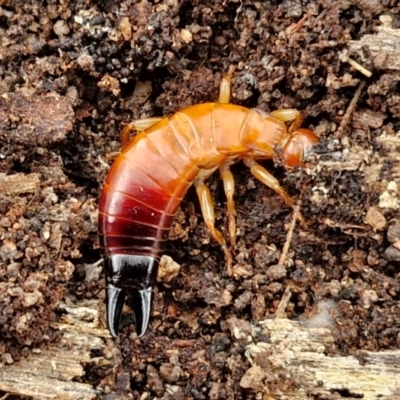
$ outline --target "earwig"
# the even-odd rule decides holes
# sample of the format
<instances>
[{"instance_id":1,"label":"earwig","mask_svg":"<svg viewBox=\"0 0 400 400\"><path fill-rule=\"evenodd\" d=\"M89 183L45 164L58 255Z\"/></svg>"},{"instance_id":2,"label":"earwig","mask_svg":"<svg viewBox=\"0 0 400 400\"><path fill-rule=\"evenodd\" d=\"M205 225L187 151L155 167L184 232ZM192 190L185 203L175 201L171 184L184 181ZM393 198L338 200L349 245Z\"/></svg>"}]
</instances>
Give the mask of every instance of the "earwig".
<instances>
[{"instance_id":1,"label":"earwig","mask_svg":"<svg viewBox=\"0 0 400 400\"><path fill-rule=\"evenodd\" d=\"M230 103L230 85L233 68L230 68L227 75L221 80L219 102L199 104L185 108L168 117L137 120L127 125L120 135L125 146L111 168L102 191L99 209L99 228L100 242L103 249L107 287L107 319L110 332L115 337L118 331L119 322L126 295L133 295L136 331L139 337L144 335L148 326L151 310L151 293L157 274L159 262L164 250L173 218L189 187L194 183L205 223L212 236L221 246L226 258L228 275L232 275L232 258L224 237L215 226L213 201L205 180L219 168L226 196L230 243L234 246L236 234L234 197L234 179L229 167L241 159L256 178L279 194L288 205L293 206L293 200L267 170L254 160L259 159L278 159L286 168L304 167L303 156L317 142L317 138L312 131L300 128L302 117L297 109L281 109L268 113L256 108L250 109ZM130 135L133 130L140 132L130 141ZM300 213L300 221L305 222Z\"/></svg>"}]
</instances>

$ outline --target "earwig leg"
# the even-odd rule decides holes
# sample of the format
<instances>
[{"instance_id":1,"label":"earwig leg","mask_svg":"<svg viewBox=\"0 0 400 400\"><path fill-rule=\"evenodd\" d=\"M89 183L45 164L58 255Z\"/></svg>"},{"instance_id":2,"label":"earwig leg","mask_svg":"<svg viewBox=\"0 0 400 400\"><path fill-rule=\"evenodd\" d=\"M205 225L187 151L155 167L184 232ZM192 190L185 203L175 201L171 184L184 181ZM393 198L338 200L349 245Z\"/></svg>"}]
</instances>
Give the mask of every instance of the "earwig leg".
<instances>
[{"instance_id":1,"label":"earwig leg","mask_svg":"<svg viewBox=\"0 0 400 400\"><path fill-rule=\"evenodd\" d=\"M212 236L221 246L224 252L227 262L227 270L229 275L232 276L232 257L228 249L224 238L222 234L215 228L215 224L214 207L212 198L210 192L208 188L204 183L202 179L197 179L194 183L198 196L200 203L201 209L205 223L210 232Z\"/></svg>"},{"instance_id":2,"label":"earwig leg","mask_svg":"<svg viewBox=\"0 0 400 400\"><path fill-rule=\"evenodd\" d=\"M234 178L231 172L228 164L224 164L219 168L224 187L224 191L227 199L227 212L229 227L229 232L230 240L232 247L235 243L236 235L236 223L235 219L236 213L235 206L233 198L234 192Z\"/></svg>"},{"instance_id":3,"label":"earwig leg","mask_svg":"<svg viewBox=\"0 0 400 400\"><path fill-rule=\"evenodd\" d=\"M147 118L139 119L127 124L123 129L121 132L120 136L120 140L123 146L124 146L130 142L131 138L131 132L136 131L143 131L147 129L162 120L162 118L158 117L154 117L152 118Z\"/></svg>"},{"instance_id":4,"label":"earwig leg","mask_svg":"<svg viewBox=\"0 0 400 400\"><path fill-rule=\"evenodd\" d=\"M288 132L289 134L293 133L296 129L300 127L303 119L302 115L298 110L294 109L277 109L279 110L271 111L270 115L284 122L293 121L290 126L289 125Z\"/></svg>"},{"instance_id":5,"label":"earwig leg","mask_svg":"<svg viewBox=\"0 0 400 400\"><path fill-rule=\"evenodd\" d=\"M220 86L219 103L229 103L230 101L231 87L231 79L235 68L234 66L230 66L227 73L222 79Z\"/></svg>"},{"instance_id":6,"label":"earwig leg","mask_svg":"<svg viewBox=\"0 0 400 400\"><path fill-rule=\"evenodd\" d=\"M287 205L292 206L294 205L294 201L287 193L279 183L277 179L262 166L252 159L244 159L245 165L250 168L252 175L257 178L257 179L280 195ZM299 212L298 216L298 220L306 227L306 222L302 215Z\"/></svg>"}]
</instances>

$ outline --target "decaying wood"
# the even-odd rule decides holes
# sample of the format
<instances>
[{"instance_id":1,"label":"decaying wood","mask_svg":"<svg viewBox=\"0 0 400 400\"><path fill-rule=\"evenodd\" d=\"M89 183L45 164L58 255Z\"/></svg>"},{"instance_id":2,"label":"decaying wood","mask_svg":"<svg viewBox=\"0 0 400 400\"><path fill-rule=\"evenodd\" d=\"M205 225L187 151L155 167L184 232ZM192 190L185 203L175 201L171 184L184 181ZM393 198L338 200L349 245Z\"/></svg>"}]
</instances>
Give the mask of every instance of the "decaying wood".
<instances>
[{"instance_id":1,"label":"decaying wood","mask_svg":"<svg viewBox=\"0 0 400 400\"><path fill-rule=\"evenodd\" d=\"M84 364L104 365L110 362L101 357L92 358L91 350L105 348L104 338L110 337L107 330L100 328L99 319L99 310L102 305L96 301L91 301L77 307L60 303L59 308L66 312L60 323L56 324L56 328L62 331L62 339L58 344L47 349L37 349L26 359L12 364L0 366L0 390L9 393L29 396L35 399L79 400L89 400L97 398L97 392L89 383L75 382L81 379L85 374Z\"/></svg>"},{"instance_id":2,"label":"decaying wood","mask_svg":"<svg viewBox=\"0 0 400 400\"><path fill-rule=\"evenodd\" d=\"M349 50L350 54L356 53L364 61L368 61L369 55L366 57L365 49L368 49L373 64L377 69L400 70L400 29L392 29L392 17L388 15L381 15L380 20L383 25L377 28L377 33L373 34L366 34L359 40L349 42Z\"/></svg>"},{"instance_id":3,"label":"decaying wood","mask_svg":"<svg viewBox=\"0 0 400 400\"><path fill-rule=\"evenodd\" d=\"M308 320L304 324L283 318L261 321L261 330L253 326L253 337L236 329L235 340L247 342L246 355L252 365L240 379L240 387L258 391L263 398L274 399L309 399L311 395L321 398L336 398L334 393L346 393L346 398L381 399L392 399L400 397L400 350L377 352L359 351L356 356L330 356L326 355L329 348L335 345L331 327L314 327ZM78 380L85 375L84 365L94 363L98 366L112 362L102 357L92 358L91 353L94 349L105 349L105 339L110 337L108 331L100 327L99 310L102 305L99 301L88 301L79 307L63 304L58 307L66 313L61 322L55 325L64 334L61 343L48 349L35 351L31 356L20 362L2 366L0 370L0 391L22 395L28 395L35 399L86 400L97 399L98 392L90 384L72 381ZM280 390L286 385L288 389L284 391ZM272 382L278 382L275 386Z\"/></svg>"},{"instance_id":4,"label":"decaying wood","mask_svg":"<svg viewBox=\"0 0 400 400\"><path fill-rule=\"evenodd\" d=\"M0 195L6 195L35 192L37 189L40 182L39 176L40 175L36 173L28 174L19 173L12 175L7 176L6 174L0 173Z\"/></svg>"},{"instance_id":5,"label":"decaying wood","mask_svg":"<svg viewBox=\"0 0 400 400\"><path fill-rule=\"evenodd\" d=\"M400 373L400 350L384 351L375 353L367 351L359 351L356 356L329 356L325 353L334 341L331 328L309 327L302 326L299 322L286 319L272 319L261 322L262 332L269 339L251 343L247 346L246 355L252 365L246 372L239 383L244 388L259 388L259 392L264 398L273 399L294 399L298 400L314 398L343 398L338 394L345 393L348 399L362 398L366 400L378 399L382 400L400 398L400 382L398 378ZM276 386L282 387L287 382L289 387L298 387L284 392L278 389L274 392L270 383L274 381L278 382Z\"/></svg>"}]
</instances>

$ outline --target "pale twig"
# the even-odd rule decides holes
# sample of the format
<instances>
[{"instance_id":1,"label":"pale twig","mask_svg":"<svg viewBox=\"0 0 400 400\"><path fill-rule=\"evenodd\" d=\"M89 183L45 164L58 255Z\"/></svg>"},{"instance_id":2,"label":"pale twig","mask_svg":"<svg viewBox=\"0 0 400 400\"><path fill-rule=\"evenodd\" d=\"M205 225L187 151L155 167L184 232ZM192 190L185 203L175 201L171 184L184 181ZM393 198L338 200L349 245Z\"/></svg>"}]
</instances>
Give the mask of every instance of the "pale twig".
<instances>
[{"instance_id":1,"label":"pale twig","mask_svg":"<svg viewBox=\"0 0 400 400\"><path fill-rule=\"evenodd\" d=\"M293 217L288 231L286 236L286 240L284 245L282 251L281 255L279 259L278 265L284 266L286 261L287 255L290 247L291 241L292 243L294 229L300 213L300 200L299 203L293 207Z\"/></svg>"},{"instance_id":2,"label":"pale twig","mask_svg":"<svg viewBox=\"0 0 400 400\"><path fill-rule=\"evenodd\" d=\"M343 117L339 127L335 135L336 138L340 138L342 135L345 128L349 122L351 116L355 109L356 105L363 90L365 86L365 81L361 82L352 99Z\"/></svg>"},{"instance_id":3,"label":"pale twig","mask_svg":"<svg viewBox=\"0 0 400 400\"><path fill-rule=\"evenodd\" d=\"M276 318L285 318L287 317L286 312L287 305L290 299L292 292L290 286L291 285L287 285L284 292L280 302L277 308L275 315Z\"/></svg>"},{"instance_id":4,"label":"pale twig","mask_svg":"<svg viewBox=\"0 0 400 400\"><path fill-rule=\"evenodd\" d=\"M360 64L356 61L348 56L347 51L345 51L341 53L340 52L339 57L342 62L348 62L353 68L357 70L363 74L368 77L370 77L372 76L372 72L367 69Z\"/></svg>"},{"instance_id":5,"label":"pale twig","mask_svg":"<svg viewBox=\"0 0 400 400\"><path fill-rule=\"evenodd\" d=\"M284 245L282 251L281 255L279 259L278 265L284 266L285 265L290 245L293 239L293 234L296 224L296 222L300 213L300 208L301 202L297 202L299 203L295 207L294 205L292 220L288 231L286 236L286 240ZM289 284L285 289L284 293L278 306L275 314L277 318L286 318L286 311L285 313L286 308L291 296L291 289Z\"/></svg>"}]
</instances>

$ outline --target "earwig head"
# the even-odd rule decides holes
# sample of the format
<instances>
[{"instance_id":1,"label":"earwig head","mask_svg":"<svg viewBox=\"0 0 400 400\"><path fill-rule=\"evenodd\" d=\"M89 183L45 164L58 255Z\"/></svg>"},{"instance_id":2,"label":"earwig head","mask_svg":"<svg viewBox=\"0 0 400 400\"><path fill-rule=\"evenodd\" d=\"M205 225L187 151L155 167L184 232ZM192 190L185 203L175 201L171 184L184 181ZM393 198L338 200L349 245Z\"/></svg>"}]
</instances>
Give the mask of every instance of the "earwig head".
<instances>
[{"instance_id":1,"label":"earwig head","mask_svg":"<svg viewBox=\"0 0 400 400\"><path fill-rule=\"evenodd\" d=\"M312 147L318 140L314 133L307 129L298 129L293 132L282 148L280 153L281 159L284 165L288 168L292 168L297 166L304 167L305 165L303 159L305 155Z\"/></svg>"}]
</instances>

